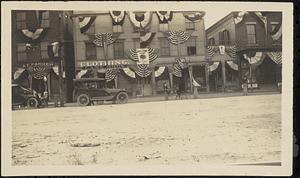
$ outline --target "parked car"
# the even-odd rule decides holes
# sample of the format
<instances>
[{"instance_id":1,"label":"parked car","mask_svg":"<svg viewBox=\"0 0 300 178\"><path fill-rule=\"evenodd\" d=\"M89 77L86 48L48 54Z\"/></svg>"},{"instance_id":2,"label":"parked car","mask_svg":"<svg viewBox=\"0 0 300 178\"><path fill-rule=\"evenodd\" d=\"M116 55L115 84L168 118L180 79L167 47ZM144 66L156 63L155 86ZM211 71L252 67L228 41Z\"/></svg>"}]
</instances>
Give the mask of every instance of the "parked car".
<instances>
[{"instance_id":1,"label":"parked car","mask_svg":"<svg viewBox=\"0 0 300 178\"><path fill-rule=\"evenodd\" d=\"M112 101L115 103L122 104L127 103L128 99L128 95L125 89L117 89L107 88L106 85L106 80L101 78L83 78L79 79L75 79L73 80L74 84L74 88L73 99L81 106L86 106L91 104L95 101Z\"/></svg>"},{"instance_id":2,"label":"parked car","mask_svg":"<svg viewBox=\"0 0 300 178\"><path fill-rule=\"evenodd\" d=\"M44 101L43 100L38 94L38 93L33 90L26 88L18 84L12 84L12 105L15 106L26 106L30 108L36 108L40 106L41 106Z\"/></svg>"}]
</instances>

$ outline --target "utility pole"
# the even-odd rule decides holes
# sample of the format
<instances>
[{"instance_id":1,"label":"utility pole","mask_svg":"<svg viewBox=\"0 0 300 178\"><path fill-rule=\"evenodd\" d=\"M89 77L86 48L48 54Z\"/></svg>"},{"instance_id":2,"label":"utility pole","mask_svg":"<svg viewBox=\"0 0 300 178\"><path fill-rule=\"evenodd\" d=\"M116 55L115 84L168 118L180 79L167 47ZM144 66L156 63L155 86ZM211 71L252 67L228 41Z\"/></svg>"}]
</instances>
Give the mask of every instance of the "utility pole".
<instances>
[{"instance_id":1,"label":"utility pole","mask_svg":"<svg viewBox=\"0 0 300 178\"><path fill-rule=\"evenodd\" d=\"M64 98L63 83L62 78L63 78L62 74L63 75L62 67L63 63L63 56L61 54L61 49L60 51L60 53L58 58L58 62L59 78L59 93L60 103L60 107L64 107ZM59 15L59 21L58 28L60 45L60 49L62 48L62 42L63 38L61 37L63 37L62 28L61 29L62 25L61 26L62 16L63 16L60 12Z\"/></svg>"}]
</instances>

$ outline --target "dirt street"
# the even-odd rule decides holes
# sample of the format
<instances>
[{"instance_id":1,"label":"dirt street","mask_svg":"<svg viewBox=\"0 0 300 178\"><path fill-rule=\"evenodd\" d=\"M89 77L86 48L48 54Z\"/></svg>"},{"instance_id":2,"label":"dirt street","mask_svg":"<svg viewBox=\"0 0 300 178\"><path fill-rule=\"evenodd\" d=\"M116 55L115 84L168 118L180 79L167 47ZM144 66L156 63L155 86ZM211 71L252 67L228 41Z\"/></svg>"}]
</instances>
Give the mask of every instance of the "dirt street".
<instances>
[{"instance_id":1,"label":"dirt street","mask_svg":"<svg viewBox=\"0 0 300 178\"><path fill-rule=\"evenodd\" d=\"M233 163L280 161L281 155L281 119L280 114L281 104L281 94L268 95L188 100L166 101L142 103L132 103L121 105L101 105L86 107L71 107L13 111L13 134L12 147L13 165L88 165L99 164L112 165L171 164Z\"/></svg>"}]
</instances>

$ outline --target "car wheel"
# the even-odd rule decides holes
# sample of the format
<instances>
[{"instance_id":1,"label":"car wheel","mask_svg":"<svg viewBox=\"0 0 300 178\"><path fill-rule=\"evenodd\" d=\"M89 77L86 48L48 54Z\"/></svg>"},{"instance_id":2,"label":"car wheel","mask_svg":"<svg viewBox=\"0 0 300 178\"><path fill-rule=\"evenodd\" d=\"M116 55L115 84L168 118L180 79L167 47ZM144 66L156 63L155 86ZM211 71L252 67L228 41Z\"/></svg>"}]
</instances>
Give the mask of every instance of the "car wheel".
<instances>
[{"instance_id":1,"label":"car wheel","mask_svg":"<svg viewBox=\"0 0 300 178\"><path fill-rule=\"evenodd\" d=\"M123 92L122 92L118 93L118 95L116 97L116 103L120 104L124 104L127 103L128 99L128 97L127 93Z\"/></svg>"},{"instance_id":2,"label":"car wheel","mask_svg":"<svg viewBox=\"0 0 300 178\"><path fill-rule=\"evenodd\" d=\"M77 103L81 106L86 106L90 104L90 99L88 95L86 94L82 94L78 96L77 99Z\"/></svg>"},{"instance_id":3,"label":"car wheel","mask_svg":"<svg viewBox=\"0 0 300 178\"><path fill-rule=\"evenodd\" d=\"M26 103L28 105L26 106L30 108L34 108L38 107L38 100L35 98L32 97L28 99Z\"/></svg>"}]
</instances>

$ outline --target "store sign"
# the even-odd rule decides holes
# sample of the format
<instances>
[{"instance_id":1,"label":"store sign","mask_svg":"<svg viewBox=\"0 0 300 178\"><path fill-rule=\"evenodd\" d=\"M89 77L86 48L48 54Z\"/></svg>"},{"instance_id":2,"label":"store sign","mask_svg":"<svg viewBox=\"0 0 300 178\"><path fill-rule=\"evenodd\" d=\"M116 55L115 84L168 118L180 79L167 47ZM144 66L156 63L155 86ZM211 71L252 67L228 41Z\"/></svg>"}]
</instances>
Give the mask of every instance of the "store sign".
<instances>
[{"instance_id":1,"label":"store sign","mask_svg":"<svg viewBox=\"0 0 300 178\"><path fill-rule=\"evenodd\" d=\"M23 66L24 68L33 67L41 66L48 67L53 67L53 63L51 62L35 62L31 63L24 63Z\"/></svg>"},{"instance_id":2,"label":"store sign","mask_svg":"<svg viewBox=\"0 0 300 178\"><path fill-rule=\"evenodd\" d=\"M129 60L125 59L117 59L119 60L114 60L100 61L96 60L98 61L78 61L77 63L77 67L81 68L98 67L103 67L118 68L125 67L129 64Z\"/></svg>"}]
</instances>

